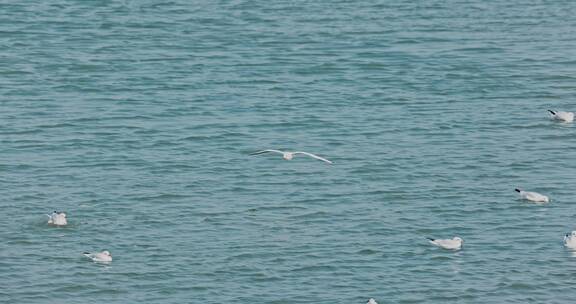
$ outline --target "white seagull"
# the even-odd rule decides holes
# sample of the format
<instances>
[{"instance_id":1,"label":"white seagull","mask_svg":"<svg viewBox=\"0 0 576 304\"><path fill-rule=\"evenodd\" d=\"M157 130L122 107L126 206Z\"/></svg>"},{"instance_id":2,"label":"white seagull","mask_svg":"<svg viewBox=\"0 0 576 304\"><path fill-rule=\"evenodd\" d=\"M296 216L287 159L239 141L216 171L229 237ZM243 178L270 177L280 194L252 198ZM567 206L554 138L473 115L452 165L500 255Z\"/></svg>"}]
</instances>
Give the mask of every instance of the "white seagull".
<instances>
[{"instance_id":1,"label":"white seagull","mask_svg":"<svg viewBox=\"0 0 576 304\"><path fill-rule=\"evenodd\" d=\"M291 160L293 159L295 155L301 154L306 155L311 157L325 162L329 164L333 164L333 162L329 160L308 152L291 152L276 150L268 149L270 150L264 150L255 152L250 154L251 155L258 155L271 152L278 153L282 154L284 159L287 160Z\"/></svg>"},{"instance_id":2,"label":"white seagull","mask_svg":"<svg viewBox=\"0 0 576 304\"><path fill-rule=\"evenodd\" d=\"M552 119L567 122L573 122L574 118L574 113L572 112L556 111L548 110L551 114Z\"/></svg>"},{"instance_id":3,"label":"white seagull","mask_svg":"<svg viewBox=\"0 0 576 304\"><path fill-rule=\"evenodd\" d=\"M564 246L571 249L576 249L576 231L572 231L571 233L567 233L564 237Z\"/></svg>"},{"instance_id":4,"label":"white seagull","mask_svg":"<svg viewBox=\"0 0 576 304\"><path fill-rule=\"evenodd\" d=\"M519 193L521 198L527 200L528 200L535 202L549 203L549 199L547 196L534 192L524 191L516 188L515 191Z\"/></svg>"},{"instance_id":5,"label":"white seagull","mask_svg":"<svg viewBox=\"0 0 576 304\"><path fill-rule=\"evenodd\" d=\"M460 237L455 237L451 239L436 239L428 238L430 243L439 247L446 249L453 250L457 250L461 249L463 241Z\"/></svg>"},{"instance_id":6,"label":"white seagull","mask_svg":"<svg viewBox=\"0 0 576 304\"><path fill-rule=\"evenodd\" d=\"M367 303L368 304L379 304L372 298L370 298Z\"/></svg>"},{"instance_id":7,"label":"white seagull","mask_svg":"<svg viewBox=\"0 0 576 304\"><path fill-rule=\"evenodd\" d=\"M99 253L94 253L84 252L83 255L84 255L90 259L95 262L110 262L112 261L112 257L110 253L110 252L105 250Z\"/></svg>"},{"instance_id":8,"label":"white seagull","mask_svg":"<svg viewBox=\"0 0 576 304\"><path fill-rule=\"evenodd\" d=\"M62 226L67 225L66 213L62 212L54 211L52 212L54 213L47 215L49 217L48 224L59 226Z\"/></svg>"}]
</instances>

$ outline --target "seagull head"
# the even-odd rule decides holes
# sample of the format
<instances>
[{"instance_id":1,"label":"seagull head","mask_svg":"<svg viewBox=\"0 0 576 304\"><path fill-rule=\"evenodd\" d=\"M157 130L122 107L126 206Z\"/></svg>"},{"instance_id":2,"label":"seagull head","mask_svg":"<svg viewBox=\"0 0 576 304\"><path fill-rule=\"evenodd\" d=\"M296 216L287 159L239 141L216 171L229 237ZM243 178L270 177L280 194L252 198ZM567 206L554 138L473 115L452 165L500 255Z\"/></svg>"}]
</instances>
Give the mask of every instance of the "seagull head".
<instances>
[{"instance_id":1,"label":"seagull head","mask_svg":"<svg viewBox=\"0 0 576 304\"><path fill-rule=\"evenodd\" d=\"M103 253L102 254L107 256L111 256L110 252L106 250L101 252Z\"/></svg>"},{"instance_id":2,"label":"seagull head","mask_svg":"<svg viewBox=\"0 0 576 304\"><path fill-rule=\"evenodd\" d=\"M459 237L454 237L453 239L454 241L463 242L463 240Z\"/></svg>"},{"instance_id":3,"label":"seagull head","mask_svg":"<svg viewBox=\"0 0 576 304\"><path fill-rule=\"evenodd\" d=\"M287 152L286 151L283 155L283 158L286 160L292 160L293 158L293 153Z\"/></svg>"}]
</instances>

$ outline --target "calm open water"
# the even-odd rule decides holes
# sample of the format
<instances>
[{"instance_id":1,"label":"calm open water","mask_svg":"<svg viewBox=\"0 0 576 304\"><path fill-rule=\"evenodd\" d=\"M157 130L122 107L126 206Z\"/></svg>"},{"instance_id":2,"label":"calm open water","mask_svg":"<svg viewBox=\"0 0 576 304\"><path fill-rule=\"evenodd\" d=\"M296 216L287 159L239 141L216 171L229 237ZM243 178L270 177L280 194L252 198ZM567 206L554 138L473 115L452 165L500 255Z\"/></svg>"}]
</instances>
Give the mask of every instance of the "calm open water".
<instances>
[{"instance_id":1,"label":"calm open water","mask_svg":"<svg viewBox=\"0 0 576 304\"><path fill-rule=\"evenodd\" d=\"M0 303L365 303L371 296L381 303L575 303L576 257L562 246L562 235L576 228L576 126L549 121L546 109L576 110L576 2L535 0L327 1L120 1L4 0L0 2L0 206L4 215L0 227ZM335 161L333 167L304 156L289 162L276 155L247 156L250 152L268 148L310 151ZM462 252L443 251L428 244L425 237L450 238L457 235L466 240ZM537 205L518 200L514 187L541 192L553 198L549 205ZM97 265L82 257L82 251L110 250L115 260L109 265ZM54 210L67 211L70 226L62 228L48 227L46 214Z\"/></svg>"}]
</instances>

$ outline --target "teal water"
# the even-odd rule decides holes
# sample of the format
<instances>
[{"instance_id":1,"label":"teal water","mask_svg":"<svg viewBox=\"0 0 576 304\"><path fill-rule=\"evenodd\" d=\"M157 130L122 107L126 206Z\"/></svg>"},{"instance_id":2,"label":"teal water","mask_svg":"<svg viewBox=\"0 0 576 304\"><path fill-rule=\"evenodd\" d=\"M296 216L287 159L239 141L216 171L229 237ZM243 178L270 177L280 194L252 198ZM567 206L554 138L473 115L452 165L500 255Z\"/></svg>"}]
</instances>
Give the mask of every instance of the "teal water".
<instances>
[{"instance_id":1,"label":"teal water","mask_svg":"<svg viewBox=\"0 0 576 304\"><path fill-rule=\"evenodd\" d=\"M546 109L576 110L576 35L576 1L456 1L182 1L71 1L3 0L0 5L0 206L5 214L0 226L0 303L362 303L372 297L382 303L574 303L576 256L562 246L562 236L575 228L575 126L549 121ZM307 157L284 162L278 155L248 156L251 152L268 148L310 151L335 161L333 167ZM424 237L448 238L457 235L466 240L462 252L444 251L429 245ZM535 205L517 199L515 186L550 195L549 205ZM82 251L110 250L115 260L109 265L99 265L82 258ZM54 210L67 211L70 225L64 228L47 227L45 214Z\"/></svg>"}]
</instances>

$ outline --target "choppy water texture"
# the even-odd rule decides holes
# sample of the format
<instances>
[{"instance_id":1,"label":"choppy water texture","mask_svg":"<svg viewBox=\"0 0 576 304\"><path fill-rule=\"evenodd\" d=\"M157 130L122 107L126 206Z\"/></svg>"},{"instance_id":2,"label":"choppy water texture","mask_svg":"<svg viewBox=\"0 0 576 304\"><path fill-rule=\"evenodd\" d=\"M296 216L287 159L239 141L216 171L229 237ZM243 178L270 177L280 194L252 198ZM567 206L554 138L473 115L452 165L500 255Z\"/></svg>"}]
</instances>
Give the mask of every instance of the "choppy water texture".
<instances>
[{"instance_id":1,"label":"choppy water texture","mask_svg":"<svg viewBox=\"0 0 576 304\"><path fill-rule=\"evenodd\" d=\"M370 296L384 303L572 303L576 295L576 258L561 245L563 234L576 228L574 214L576 174L575 126L549 121L546 109L576 110L576 17L576 1L183 1L5 1L0 2L0 142L0 203L3 215L0 224L0 302L17 303L150 303L365 303ZM332 166L306 157L284 162L279 155L247 156L263 147L309 151L336 161ZM465 240L464 250L454 253L429 246L424 237L452 237L457 234ZM519 200L513 190L516 186L550 195L552 203L540 206ZM82 251L111 250L114 260L111 265L98 265L81 256ZM45 214L55 210L67 211L70 225L64 228L47 227Z\"/></svg>"}]
</instances>

